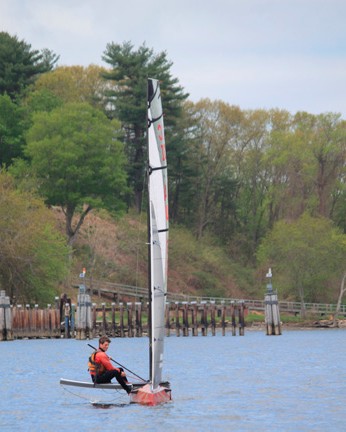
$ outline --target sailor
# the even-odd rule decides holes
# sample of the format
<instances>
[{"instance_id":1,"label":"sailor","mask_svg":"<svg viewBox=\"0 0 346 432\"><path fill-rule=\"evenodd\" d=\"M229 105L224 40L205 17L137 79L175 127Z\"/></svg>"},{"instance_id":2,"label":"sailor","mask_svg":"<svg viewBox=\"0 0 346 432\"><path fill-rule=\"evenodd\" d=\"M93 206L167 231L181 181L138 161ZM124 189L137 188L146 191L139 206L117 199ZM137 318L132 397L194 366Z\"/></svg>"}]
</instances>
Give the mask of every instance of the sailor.
<instances>
[{"instance_id":1,"label":"sailor","mask_svg":"<svg viewBox=\"0 0 346 432\"><path fill-rule=\"evenodd\" d=\"M115 377L118 382L121 386L128 394L131 392L132 386L128 382L126 375L123 368L117 368L112 365L110 357L106 353L109 347L111 340L106 336L102 336L99 340L99 347L89 358L88 369L91 376L93 383L98 384L111 383L111 379Z\"/></svg>"}]
</instances>

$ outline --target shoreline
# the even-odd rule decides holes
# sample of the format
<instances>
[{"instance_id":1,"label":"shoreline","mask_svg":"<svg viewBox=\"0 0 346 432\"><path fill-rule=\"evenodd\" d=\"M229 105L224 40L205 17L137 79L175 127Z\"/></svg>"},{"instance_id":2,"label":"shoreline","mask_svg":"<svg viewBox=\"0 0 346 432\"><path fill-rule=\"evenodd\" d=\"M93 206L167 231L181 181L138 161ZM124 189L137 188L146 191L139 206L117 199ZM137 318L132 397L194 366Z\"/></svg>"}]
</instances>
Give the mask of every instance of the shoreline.
<instances>
[{"instance_id":1,"label":"shoreline","mask_svg":"<svg viewBox=\"0 0 346 432\"><path fill-rule=\"evenodd\" d=\"M332 320L316 320L314 321L304 321L296 323L281 323L281 328L287 330L306 330L335 329L342 329L346 328L346 320L337 320L335 326ZM266 326L265 321L260 323L253 323L245 325L246 330L265 330Z\"/></svg>"}]
</instances>

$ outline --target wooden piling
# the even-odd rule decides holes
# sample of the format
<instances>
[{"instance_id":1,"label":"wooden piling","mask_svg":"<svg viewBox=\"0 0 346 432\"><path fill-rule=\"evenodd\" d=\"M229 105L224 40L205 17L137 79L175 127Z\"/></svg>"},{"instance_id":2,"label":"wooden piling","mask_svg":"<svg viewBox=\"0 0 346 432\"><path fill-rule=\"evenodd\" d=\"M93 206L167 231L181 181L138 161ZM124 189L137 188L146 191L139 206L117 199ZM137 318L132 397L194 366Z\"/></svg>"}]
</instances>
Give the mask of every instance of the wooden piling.
<instances>
[{"instance_id":1,"label":"wooden piling","mask_svg":"<svg viewBox=\"0 0 346 432\"><path fill-rule=\"evenodd\" d=\"M222 336L225 336L226 328L226 306L224 302L222 302L221 307L221 322L222 332Z\"/></svg>"},{"instance_id":2,"label":"wooden piling","mask_svg":"<svg viewBox=\"0 0 346 432\"><path fill-rule=\"evenodd\" d=\"M120 337L124 337L125 333L124 328L124 306L122 302L120 302L119 305L119 311L120 319L119 317L120 324L119 322L120 328Z\"/></svg>"},{"instance_id":3,"label":"wooden piling","mask_svg":"<svg viewBox=\"0 0 346 432\"><path fill-rule=\"evenodd\" d=\"M204 302L201 302L202 307L201 310L201 332L202 336L207 336L208 330L208 316L207 303L203 301Z\"/></svg>"},{"instance_id":4,"label":"wooden piling","mask_svg":"<svg viewBox=\"0 0 346 432\"><path fill-rule=\"evenodd\" d=\"M10 304L10 300L5 291L1 289L0 294L0 341L8 341L13 340L12 321L12 310Z\"/></svg>"},{"instance_id":5,"label":"wooden piling","mask_svg":"<svg viewBox=\"0 0 346 432\"><path fill-rule=\"evenodd\" d=\"M108 329L107 320L106 311L106 307L105 303L102 303L102 315L101 328L101 332L104 336L107 333Z\"/></svg>"},{"instance_id":6,"label":"wooden piling","mask_svg":"<svg viewBox=\"0 0 346 432\"><path fill-rule=\"evenodd\" d=\"M272 281L272 272L270 267L266 277L268 278L267 289L264 302L265 304L265 311L266 335L281 335L281 328L279 308L277 292L273 290Z\"/></svg>"},{"instance_id":7,"label":"wooden piling","mask_svg":"<svg viewBox=\"0 0 346 432\"><path fill-rule=\"evenodd\" d=\"M239 326L239 334L240 336L244 336L245 323L244 316L244 304L242 301L239 305L238 303L238 310L239 322L238 320Z\"/></svg>"},{"instance_id":8,"label":"wooden piling","mask_svg":"<svg viewBox=\"0 0 346 432\"><path fill-rule=\"evenodd\" d=\"M128 337L132 337L134 336L133 327L133 303L129 302L128 304L127 302L127 307L128 325Z\"/></svg>"},{"instance_id":9,"label":"wooden piling","mask_svg":"<svg viewBox=\"0 0 346 432\"><path fill-rule=\"evenodd\" d=\"M141 302L137 302L135 303L136 313L136 337L142 337L142 306Z\"/></svg>"},{"instance_id":10,"label":"wooden piling","mask_svg":"<svg viewBox=\"0 0 346 432\"><path fill-rule=\"evenodd\" d=\"M180 328L179 311L179 305L176 301L175 306L175 322L176 336L180 337Z\"/></svg>"},{"instance_id":11,"label":"wooden piling","mask_svg":"<svg viewBox=\"0 0 346 432\"><path fill-rule=\"evenodd\" d=\"M116 304L113 302L111 305L111 322L112 320L111 329L111 336L114 337L117 335L116 315Z\"/></svg>"},{"instance_id":12,"label":"wooden piling","mask_svg":"<svg viewBox=\"0 0 346 432\"><path fill-rule=\"evenodd\" d=\"M170 312L171 308L169 303L166 304L165 313L165 323L166 333L166 337L169 337L170 335L170 330L171 326L170 321Z\"/></svg>"},{"instance_id":13,"label":"wooden piling","mask_svg":"<svg viewBox=\"0 0 346 432\"><path fill-rule=\"evenodd\" d=\"M90 295L84 293L83 287L81 284L80 288L80 292L78 295L78 300L76 316L76 339L83 340L87 338L92 338L93 334L92 333L91 305Z\"/></svg>"},{"instance_id":14,"label":"wooden piling","mask_svg":"<svg viewBox=\"0 0 346 432\"><path fill-rule=\"evenodd\" d=\"M198 336L198 309L197 302L192 302L192 324L191 322L192 330L192 335L194 336Z\"/></svg>"},{"instance_id":15,"label":"wooden piling","mask_svg":"<svg viewBox=\"0 0 346 432\"><path fill-rule=\"evenodd\" d=\"M231 311L231 316L232 332L232 336L236 336L236 308L234 302L232 302L231 305L230 309Z\"/></svg>"},{"instance_id":16,"label":"wooden piling","mask_svg":"<svg viewBox=\"0 0 346 432\"><path fill-rule=\"evenodd\" d=\"M212 302L211 305L211 323L210 321L211 326L212 336L215 336L216 332L216 328L215 311L215 302Z\"/></svg>"},{"instance_id":17,"label":"wooden piling","mask_svg":"<svg viewBox=\"0 0 346 432\"><path fill-rule=\"evenodd\" d=\"M189 336L189 330L188 313L188 304L187 302L183 302L182 306L183 322L183 336Z\"/></svg>"},{"instance_id":18,"label":"wooden piling","mask_svg":"<svg viewBox=\"0 0 346 432\"><path fill-rule=\"evenodd\" d=\"M278 301L277 294L273 292L268 292L265 296L265 312L266 334L269 335L281 335L281 330L280 315Z\"/></svg>"}]
</instances>

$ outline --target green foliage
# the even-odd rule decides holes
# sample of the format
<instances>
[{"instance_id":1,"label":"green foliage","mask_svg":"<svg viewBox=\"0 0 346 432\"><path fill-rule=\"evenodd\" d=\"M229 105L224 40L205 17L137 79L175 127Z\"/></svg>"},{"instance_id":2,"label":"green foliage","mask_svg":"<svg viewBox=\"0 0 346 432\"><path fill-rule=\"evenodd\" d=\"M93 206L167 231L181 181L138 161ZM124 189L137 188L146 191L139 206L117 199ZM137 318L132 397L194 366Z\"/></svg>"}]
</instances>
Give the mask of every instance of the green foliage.
<instances>
[{"instance_id":1,"label":"green foliage","mask_svg":"<svg viewBox=\"0 0 346 432\"><path fill-rule=\"evenodd\" d=\"M110 83L100 75L105 72L105 68L94 65L89 65L88 67L78 66L69 66L59 67L47 74L43 74L36 80L34 88L36 92L46 91L65 103L82 102L86 102L93 106L101 109L105 109L106 102L105 94L110 88Z\"/></svg>"},{"instance_id":2,"label":"green foliage","mask_svg":"<svg viewBox=\"0 0 346 432\"><path fill-rule=\"evenodd\" d=\"M137 209L141 210L143 186L143 173L146 157L145 153L146 123L147 78L151 77L160 80L160 88L164 106L166 133L169 137L169 130L179 117L182 102L189 96L183 93L183 89L178 84L178 80L172 77L170 71L172 63L167 60L167 54L163 52L156 54L144 44L136 50L130 42L126 42L121 45L113 43L108 44L102 59L111 66L112 70L103 74L104 78L111 81L113 88L108 91L109 100L114 109L114 115L121 121L126 133L125 137L128 166L129 182L135 195L135 202Z\"/></svg>"},{"instance_id":3,"label":"green foliage","mask_svg":"<svg viewBox=\"0 0 346 432\"><path fill-rule=\"evenodd\" d=\"M49 112L58 107L62 105L62 100L52 92L44 88L43 89L32 91L28 96L25 101L26 105L31 113L42 111Z\"/></svg>"},{"instance_id":4,"label":"green foliage","mask_svg":"<svg viewBox=\"0 0 346 432\"><path fill-rule=\"evenodd\" d=\"M340 278L344 271L344 265L346 257L346 244L345 237L329 220L322 218L314 218L306 214L293 222L281 221L275 224L274 228L263 241L257 253L260 264L266 268L273 267L275 284L284 297L304 302L333 301L333 293L328 292L328 282L335 280L335 277Z\"/></svg>"},{"instance_id":5,"label":"green foliage","mask_svg":"<svg viewBox=\"0 0 346 432\"><path fill-rule=\"evenodd\" d=\"M15 297L18 302L32 302L43 303L52 301L52 297L56 294L59 283L66 277L68 270L68 258L69 250L63 237L55 228L55 221L52 214L44 205L42 201L27 193L23 194L14 189L12 178L8 174L0 173L0 241L1 245L0 264L0 285L11 297Z\"/></svg>"},{"instance_id":6,"label":"green foliage","mask_svg":"<svg viewBox=\"0 0 346 432\"><path fill-rule=\"evenodd\" d=\"M39 191L45 199L47 204L60 206L65 210L67 225L67 233L70 240L75 236L79 228L72 228L72 218L77 208L85 204L88 206L79 220L79 226L83 221L85 216L92 208L105 207L112 211L119 211L123 209L123 197L126 191L126 178L124 168L125 159L122 145L119 140L119 124L116 120L111 121L100 111L87 104L79 103L64 105L49 112L39 112L33 115L33 125L29 131L27 139L28 143L25 153L30 160L33 172L39 181Z\"/></svg>"},{"instance_id":7,"label":"green foliage","mask_svg":"<svg viewBox=\"0 0 346 432\"><path fill-rule=\"evenodd\" d=\"M0 32L0 94L8 94L13 101L18 98L29 85L33 83L37 76L52 69L58 58L52 51L46 49L41 52L32 49L31 45L22 40L20 41L16 36L12 36L6 32Z\"/></svg>"},{"instance_id":8,"label":"green foliage","mask_svg":"<svg viewBox=\"0 0 346 432\"><path fill-rule=\"evenodd\" d=\"M8 95L0 95L0 141L1 145L0 158L0 166L10 166L15 158L22 156L23 148L25 141L24 135L27 127L27 123L25 110L13 102Z\"/></svg>"}]
</instances>

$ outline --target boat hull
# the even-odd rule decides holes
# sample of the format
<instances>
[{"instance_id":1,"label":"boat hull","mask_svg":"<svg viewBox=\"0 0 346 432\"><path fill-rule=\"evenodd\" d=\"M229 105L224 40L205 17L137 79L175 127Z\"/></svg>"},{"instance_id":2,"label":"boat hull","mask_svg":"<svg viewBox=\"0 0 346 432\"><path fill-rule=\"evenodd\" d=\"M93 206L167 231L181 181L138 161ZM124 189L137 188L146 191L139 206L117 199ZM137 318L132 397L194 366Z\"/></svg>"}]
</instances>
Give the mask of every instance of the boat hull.
<instances>
[{"instance_id":1,"label":"boat hull","mask_svg":"<svg viewBox=\"0 0 346 432\"><path fill-rule=\"evenodd\" d=\"M147 384L142 387L138 389L134 390L130 393L130 403L137 403L143 405L151 406L155 406L161 404L171 401L171 389L161 386L154 390L153 391L150 384Z\"/></svg>"}]
</instances>

